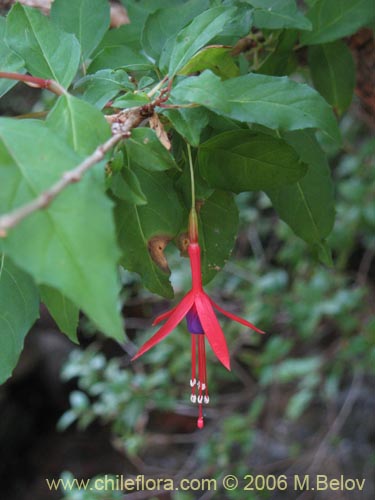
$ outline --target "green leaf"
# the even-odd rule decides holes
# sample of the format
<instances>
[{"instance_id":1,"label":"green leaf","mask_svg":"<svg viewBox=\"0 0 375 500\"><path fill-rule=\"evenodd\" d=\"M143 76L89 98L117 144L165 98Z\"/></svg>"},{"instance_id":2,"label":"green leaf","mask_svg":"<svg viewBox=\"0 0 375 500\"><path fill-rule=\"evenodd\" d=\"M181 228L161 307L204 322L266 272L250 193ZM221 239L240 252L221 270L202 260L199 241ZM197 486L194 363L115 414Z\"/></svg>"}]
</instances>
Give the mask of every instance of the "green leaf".
<instances>
[{"instance_id":1,"label":"green leaf","mask_svg":"<svg viewBox=\"0 0 375 500\"><path fill-rule=\"evenodd\" d=\"M118 231L118 240L123 253L121 263L126 269L139 273L142 277L143 283L150 291L169 298L173 298L173 291L166 272L159 268L152 258L149 249L150 239L160 237L166 241L173 239L181 227L184 211L173 185L172 181L165 172L151 172L139 167L133 169L140 183L143 192L147 200L147 205L141 206L132 205L120 200L116 200L115 214Z\"/></svg>"},{"instance_id":2,"label":"green leaf","mask_svg":"<svg viewBox=\"0 0 375 500\"><path fill-rule=\"evenodd\" d=\"M238 210L232 194L220 191L215 191L209 198L205 200L199 211L199 240L202 250L202 280L205 285L213 279L226 263L233 249L237 235L238 225Z\"/></svg>"},{"instance_id":3,"label":"green leaf","mask_svg":"<svg viewBox=\"0 0 375 500\"><path fill-rule=\"evenodd\" d=\"M221 133L201 145L199 151L199 166L201 175L213 187L238 193L244 191L263 190L294 183L306 173L306 167L300 160L294 149L281 139L264 134L255 134L248 130L238 130Z\"/></svg>"},{"instance_id":4,"label":"green leaf","mask_svg":"<svg viewBox=\"0 0 375 500\"><path fill-rule=\"evenodd\" d=\"M147 203L147 200L143 192L137 177L130 168L124 167L121 172L117 172L112 176L111 185L111 189L116 197L131 204L138 205L143 205Z\"/></svg>"},{"instance_id":5,"label":"green leaf","mask_svg":"<svg viewBox=\"0 0 375 500\"><path fill-rule=\"evenodd\" d=\"M79 182L67 188L48 207L31 215L10 231L3 244L5 252L10 255L17 265L31 274L38 284L45 284L57 289L90 317L104 333L119 340L124 340L122 324L118 306L118 294L120 290L116 265L119 255L112 216L112 204L105 195L102 169L97 165ZM3 187L0 202L0 213L5 213L33 199L52 185L68 170L80 163L81 158L43 123L31 120L19 121L3 118L0 122L0 182Z\"/></svg>"},{"instance_id":6,"label":"green leaf","mask_svg":"<svg viewBox=\"0 0 375 500\"><path fill-rule=\"evenodd\" d=\"M22 351L25 337L35 321L39 316L39 308L38 291L31 277L16 267L9 258L0 253L0 366L0 384L4 383L11 375L14 368Z\"/></svg>"},{"instance_id":7,"label":"green leaf","mask_svg":"<svg viewBox=\"0 0 375 500\"><path fill-rule=\"evenodd\" d=\"M162 51L165 41L177 34L183 27L203 11L208 8L208 0L190 0L181 5L168 5L166 8L157 10L148 16L144 25L142 36L142 47L148 55L156 59L159 57Z\"/></svg>"},{"instance_id":8,"label":"green leaf","mask_svg":"<svg viewBox=\"0 0 375 500\"><path fill-rule=\"evenodd\" d=\"M88 67L88 73L95 73L103 69L115 69L122 68L126 70L146 70L153 69L153 64L144 56L125 46L113 46L109 47L106 47L99 52Z\"/></svg>"},{"instance_id":9,"label":"green leaf","mask_svg":"<svg viewBox=\"0 0 375 500\"><path fill-rule=\"evenodd\" d=\"M173 157L161 143L153 130L149 128L139 127L140 128L133 129L130 137L126 141L125 145L130 164L135 163L151 171L160 170L158 171L165 170L172 168L178 168Z\"/></svg>"},{"instance_id":10,"label":"green leaf","mask_svg":"<svg viewBox=\"0 0 375 500\"><path fill-rule=\"evenodd\" d=\"M96 148L107 140L111 135L110 128L103 115L99 110L82 100L70 95L64 95L59 98L49 114L46 122L49 128L62 137L63 141L70 145L72 149L83 157L93 153Z\"/></svg>"},{"instance_id":11,"label":"green leaf","mask_svg":"<svg viewBox=\"0 0 375 500\"><path fill-rule=\"evenodd\" d=\"M309 165L308 173L299 181L293 185L266 191L279 215L292 229L296 234L308 243L321 247L322 255L327 253L322 247L324 240L332 230L335 215L333 186L326 157L312 133L308 131L299 131L285 134L285 139L296 151L304 162Z\"/></svg>"},{"instance_id":12,"label":"green leaf","mask_svg":"<svg viewBox=\"0 0 375 500\"><path fill-rule=\"evenodd\" d=\"M150 104L150 99L146 93L136 93L129 92L117 98L113 103L113 107L118 108L128 108L141 106L145 104Z\"/></svg>"},{"instance_id":13,"label":"green leaf","mask_svg":"<svg viewBox=\"0 0 375 500\"><path fill-rule=\"evenodd\" d=\"M265 58L262 62L257 72L258 73L276 76L290 75L298 66L298 61L293 49L298 39L298 32L294 30L285 30L280 34L275 47L268 57Z\"/></svg>"},{"instance_id":14,"label":"green leaf","mask_svg":"<svg viewBox=\"0 0 375 500\"><path fill-rule=\"evenodd\" d=\"M305 30L311 30L312 26L310 21L298 10L295 0L246 0L246 2L255 7L253 15L254 21L254 25L259 28L275 29L290 28Z\"/></svg>"},{"instance_id":15,"label":"green leaf","mask_svg":"<svg viewBox=\"0 0 375 500\"><path fill-rule=\"evenodd\" d=\"M348 108L352 100L355 84L356 75L354 62L350 50L344 42L340 41L336 41L329 44L309 46L308 58L312 79L315 87L326 100L330 104L341 114Z\"/></svg>"},{"instance_id":16,"label":"green leaf","mask_svg":"<svg viewBox=\"0 0 375 500\"><path fill-rule=\"evenodd\" d=\"M301 43L307 45L318 44L330 42L355 33L361 27L369 23L375 16L375 12L373 0L317 0L306 15L313 25L313 29L310 33L304 32L301 37Z\"/></svg>"},{"instance_id":17,"label":"green leaf","mask_svg":"<svg viewBox=\"0 0 375 500\"><path fill-rule=\"evenodd\" d=\"M198 146L200 142L200 136L202 131L208 123L209 119L208 111L201 107L191 108L168 109L163 111L163 113L170 121L173 126L182 137L193 146Z\"/></svg>"},{"instance_id":18,"label":"green leaf","mask_svg":"<svg viewBox=\"0 0 375 500\"><path fill-rule=\"evenodd\" d=\"M99 109L101 109L121 91L126 90L133 89L134 85L129 80L128 74L123 70L115 70L106 69L98 71L97 73L87 75L78 81L74 86L75 89L83 90L82 98Z\"/></svg>"},{"instance_id":19,"label":"green leaf","mask_svg":"<svg viewBox=\"0 0 375 500\"><path fill-rule=\"evenodd\" d=\"M67 335L72 342L78 343L77 335L77 331L79 316L79 309L58 290L46 285L41 285L39 288L42 300L61 332Z\"/></svg>"},{"instance_id":20,"label":"green leaf","mask_svg":"<svg viewBox=\"0 0 375 500\"><path fill-rule=\"evenodd\" d=\"M210 69L214 73L223 78L232 78L239 75L239 68L235 63L231 53L232 47L220 46L208 46L199 51L185 66L178 71L178 74L184 75L188 75L196 72L200 72L206 69Z\"/></svg>"},{"instance_id":21,"label":"green leaf","mask_svg":"<svg viewBox=\"0 0 375 500\"><path fill-rule=\"evenodd\" d=\"M277 77L255 74L250 74L227 80L222 82L217 76L207 70L199 76L187 78L178 84L173 90L173 98L180 102L187 102L200 104L213 110L220 114L239 121L257 123L272 129L284 131L308 128L318 128L336 142L340 141L340 134L335 117L330 107L318 93L306 84L301 84L284 77Z\"/></svg>"},{"instance_id":22,"label":"green leaf","mask_svg":"<svg viewBox=\"0 0 375 500\"><path fill-rule=\"evenodd\" d=\"M63 31L74 34L81 45L82 55L83 60L87 59L102 39L110 24L110 8L107 0L75 0L73 8L71 3L64 0L54 0L52 4L50 15L53 22L57 24Z\"/></svg>"},{"instance_id":23,"label":"green leaf","mask_svg":"<svg viewBox=\"0 0 375 500\"><path fill-rule=\"evenodd\" d=\"M222 31L225 24L231 17L236 12L236 8L218 7L207 10L198 16L185 28L180 31L176 37L170 59L168 72L170 77L174 75L193 57L195 53L203 47L213 38Z\"/></svg>"},{"instance_id":24,"label":"green leaf","mask_svg":"<svg viewBox=\"0 0 375 500\"><path fill-rule=\"evenodd\" d=\"M27 70L34 76L53 79L66 88L70 85L78 69L80 61L80 46L74 35L68 34L64 32L36 9L24 6L18 3L13 6L7 17L6 42L15 52L25 60Z\"/></svg>"},{"instance_id":25,"label":"green leaf","mask_svg":"<svg viewBox=\"0 0 375 500\"><path fill-rule=\"evenodd\" d=\"M1 71L8 72L26 73L23 59L19 56L7 46L4 40L5 34L5 28L6 26L4 18L0 18L0 51ZM0 79L0 98L11 89L17 82L13 80Z\"/></svg>"}]
</instances>

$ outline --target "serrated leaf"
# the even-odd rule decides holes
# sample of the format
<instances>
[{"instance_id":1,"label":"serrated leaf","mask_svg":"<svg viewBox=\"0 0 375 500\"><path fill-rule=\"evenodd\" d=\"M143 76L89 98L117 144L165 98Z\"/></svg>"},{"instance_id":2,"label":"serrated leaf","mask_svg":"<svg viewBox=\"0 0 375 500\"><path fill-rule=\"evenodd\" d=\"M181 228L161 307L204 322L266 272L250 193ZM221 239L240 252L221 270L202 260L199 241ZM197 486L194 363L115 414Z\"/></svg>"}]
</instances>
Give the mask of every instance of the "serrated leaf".
<instances>
[{"instance_id":1,"label":"serrated leaf","mask_svg":"<svg viewBox=\"0 0 375 500\"><path fill-rule=\"evenodd\" d=\"M309 167L306 175L294 185L286 186L278 189L266 191L275 209L279 215L292 229L295 233L309 244L321 246L322 254L328 255L322 246L324 240L332 230L335 214L333 188L329 167L326 157L312 133L308 131L299 131L285 134L285 139L297 152L301 158Z\"/></svg>"},{"instance_id":2,"label":"serrated leaf","mask_svg":"<svg viewBox=\"0 0 375 500\"><path fill-rule=\"evenodd\" d=\"M144 55L140 54L129 48L121 45L122 46L116 46L106 47L99 52L88 67L88 73L95 73L103 69L115 69L122 68L126 70L146 70L153 69L153 65Z\"/></svg>"},{"instance_id":3,"label":"serrated leaf","mask_svg":"<svg viewBox=\"0 0 375 500\"><path fill-rule=\"evenodd\" d=\"M198 146L200 142L200 136L203 129L207 126L209 119L209 112L200 106L196 108L189 108L169 109L163 110L163 114L168 118L173 126L182 137L193 146Z\"/></svg>"},{"instance_id":4,"label":"serrated leaf","mask_svg":"<svg viewBox=\"0 0 375 500\"><path fill-rule=\"evenodd\" d=\"M301 43L307 45L327 43L352 34L356 32L358 28L367 24L375 18L375 12L373 0L318 0L313 5L307 14L307 18L311 21L313 28L311 32L304 32L301 37Z\"/></svg>"},{"instance_id":5,"label":"serrated leaf","mask_svg":"<svg viewBox=\"0 0 375 500\"><path fill-rule=\"evenodd\" d=\"M39 302L38 291L33 281L30 276L15 266L11 260L3 254L0 254L0 362L0 384L4 383L11 375L18 361L18 359L22 351L25 337L35 321L39 316Z\"/></svg>"},{"instance_id":6,"label":"serrated leaf","mask_svg":"<svg viewBox=\"0 0 375 500\"><path fill-rule=\"evenodd\" d=\"M213 187L238 193L243 191L262 190L293 183L302 177L306 172L306 167L300 160L294 149L281 139L264 134L255 134L248 130L237 130L222 133L202 144L199 149L199 167L201 175Z\"/></svg>"},{"instance_id":7,"label":"serrated leaf","mask_svg":"<svg viewBox=\"0 0 375 500\"><path fill-rule=\"evenodd\" d=\"M6 72L10 72L25 73L26 71L23 59L7 46L4 40L6 23L5 18L0 18L0 51L1 71ZM13 80L0 79L0 98L11 89L17 82Z\"/></svg>"},{"instance_id":8,"label":"serrated leaf","mask_svg":"<svg viewBox=\"0 0 375 500\"><path fill-rule=\"evenodd\" d=\"M239 121L257 123L272 129L283 131L311 128L318 128L336 142L340 142L340 134L335 117L330 107L318 93L306 84L301 84L284 77L277 77L255 74L250 74L222 81L209 70L203 72L200 76L187 78L178 84L173 90L173 98L180 102L196 103L207 107L220 114Z\"/></svg>"},{"instance_id":9,"label":"serrated leaf","mask_svg":"<svg viewBox=\"0 0 375 500\"><path fill-rule=\"evenodd\" d=\"M53 22L57 24L63 31L74 34L81 45L82 57L85 60L93 51L99 43L108 29L110 24L110 10L108 0L75 0L73 5L65 0L54 0L52 4L50 16Z\"/></svg>"},{"instance_id":10,"label":"serrated leaf","mask_svg":"<svg viewBox=\"0 0 375 500\"><path fill-rule=\"evenodd\" d=\"M330 104L341 114L348 108L352 100L355 84L356 75L354 62L350 51L346 44L341 41L337 41L329 44L309 46L308 58L312 79L315 87L326 100Z\"/></svg>"},{"instance_id":11,"label":"serrated leaf","mask_svg":"<svg viewBox=\"0 0 375 500\"><path fill-rule=\"evenodd\" d=\"M80 46L75 36L64 32L36 9L24 6L17 3L12 8L7 17L6 36L6 42L18 55L24 59L27 70L34 76L53 79L66 88L70 85L78 69L80 61Z\"/></svg>"},{"instance_id":12,"label":"serrated leaf","mask_svg":"<svg viewBox=\"0 0 375 500\"><path fill-rule=\"evenodd\" d=\"M133 169L139 180L143 192L147 200L147 205L141 206L132 205L116 199L115 215L118 234L118 240L123 253L121 263L126 269L139 273L142 277L144 284L150 291L169 298L173 298L173 291L167 274L160 269L152 259L148 247L150 240L157 235L171 240L178 232L182 224L183 208L174 189L172 181L165 172L151 172L138 167Z\"/></svg>"},{"instance_id":13,"label":"serrated leaf","mask_svg":"<svg viewBox=\"0 0 375 500\"><path fill-rule=\"evenodd\" d=\"M112 216L112 204L105 195L103 174L99 175L94 167L81 181L66 189L46 208L31 215L10 231L3 244L5 252L11 256L18 266L30 273L38 284L45 284L57 289L90 317L104 333L119 340L123 339L122 321L118 310L118 294L120 289L116 265L119 255ZM57 181L63 173L80 163L81 158L43 123L36 121L18 121L2 118L0 122L0 175L2 190L0 201L0 213L5 213L33 199Z\"/></svg>"},{"instance_id":14,"label":"serrated leaf","mask_svg":"<svg viewBox=\"0 0 375 500\"><path fill-rule=\"evenodd\" d=\"M128 74L123 70L111 70L101 70L93 74L87 75L81 79L75 84L74 88L83 91L82 98L99 109L101 109L121 91L126 90L133 89L134 85L129 80Z\"/></svg>"},{"instance_id":15,"label":"serrated leaf","mask_svg":"<svg viewBox=\"0 0 375 500\"><path fill-rule=\"evenodd\" d=\"M79 309L58 290L46 285L41 285L39 288L41 295L42 302L44 303L61 332L67 335L72 342L78 343L77 335L77 331L79 316Z\"/></svg>"},{"instance_id":16,"label":"serrated leaf","mask_svg":"<svg viewBox=\"0 0 375 500\"><path fill-rule=\"evenodd\" d=\"M254 21L254 25L259 28L276 29L291 28L305 30L311 30L312 26L310 21L298 10L295 0L246 0L246 2L255 7L253 15Z\"/></svg>"},{"instance_id":17,"label":"serrated leaf","mask_svg":"<svg viewBox=\"0 0 375 500\"><path fill-rule=\"evenodd\" d=\"M130 164L135 163L151 171L159 170L159 171L177 167L173 157L160 142L154 130L148 128L140 127L139 128L133 129L130 137L126 141L125 145Z\"/></svg>"},{"instance_id":18,"label":"serrated leaf","mask_svg":"<svg viewBox=\"0 0 375 500\"><path fill-rule=\"evenodd\" d=\"M238 225L238 210L232 194L221 191L215 191L202 205L199 212L199 240L202 250L202 280L205 285L214 278L217 273L223 268L229 257L234 246L237 235Z\"/></svg>"},{"instance_id":19,"label":"serrated leaf","mask_svg":"<svg viewBox=\"0 0 375 500\"><path fill-rule=\"evenodd\" d=\"M239 68L235 63L231 53L232 47L218 46L208 46L199 51L185 66L178 71L178 74L184 75L188 75L196 72L200 72L206 69L210 69L214 73L223 78L232 78L239 75Z\"/></svg>"},{"instance_id":20,"label":"serrated leaf","mask_svg":"<svg viewBox=\"0 0 375 500\"><path fill-rule=\"evenodd\" d=\"M189 22L202 12L208 8L208 0L190 0L181 5L169 5L163 9L159 9L149 15L146 19L142 33L142 47L148 55L156 59L160 56L161 52L166 40L175 35Z\"/></svg>"},{"instance_id":21,"label":"serrated leaf","mask_svg":"<svg viewBox=\"0 0 375 500\"><path fill-rule=\"evenodd\" d=\"M225 24L231 17L236 12L236 8L230 7L218 7L207 10L198 16L185 28L180 31L176 37L169 63L169 68L168 72L170 77L174 75L193 57L195 53L203 47L218 34L222 31Z\"/></svg>"},{"instance_id":22,"label":"serrated leaf","mask_svg":"<svg viewBox=\"0 0 375 500\"><path fill-rule=\"evenodd\" d=\"M64 95L59 98L47 118L46 122L49 128L62 138L64 142L70 145L72 149L83 157L92 153L98 146L106 141L111 135L110 128L103 115L100 111L86 102L71 95Z\"/></svg>"}]
</instances>

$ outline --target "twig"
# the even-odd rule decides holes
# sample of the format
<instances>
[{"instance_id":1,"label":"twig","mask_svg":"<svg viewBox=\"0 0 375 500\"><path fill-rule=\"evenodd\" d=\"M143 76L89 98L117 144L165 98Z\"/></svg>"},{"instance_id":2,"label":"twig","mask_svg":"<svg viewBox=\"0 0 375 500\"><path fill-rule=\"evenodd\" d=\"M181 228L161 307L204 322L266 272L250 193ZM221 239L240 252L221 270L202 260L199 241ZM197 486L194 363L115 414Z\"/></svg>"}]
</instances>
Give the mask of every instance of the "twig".
<instances>
[{"instance_id":1,"label":"twig","mask_svg":"<svg viewBox=\"0 0 375 500\"><path fill-rule=\"evenodd\" d=\"M47 207L58 195L62 191L69 185L79 181L88 170L104 158L105 154L109 151L122 139L130 136L132 128L137 127L143 120L149 116L150 110L145 111L144 107L130 109L126 114L126 118L115 129L111 138L101 145L88 157L77 166L70 170L63 173L61 178L52 186L30 202L6 214L0 216L0 237L6 237L8 230L36 211Z\"/></svg>"},{"instance_id":2,"label":"twig","mask_svg":"<svg viewBox=\"0 0 375 500\"><path fill-rule=\"evenodd\" d=\"M0 78L9 79L18 81L22 81L30 86L38 88L46 89L58 95L67 95L68 93L64 87L63 87L57 82L51 79L45 79L25 74L16 73L8 72L0 72Z\"/></svg>"}]
</instances>

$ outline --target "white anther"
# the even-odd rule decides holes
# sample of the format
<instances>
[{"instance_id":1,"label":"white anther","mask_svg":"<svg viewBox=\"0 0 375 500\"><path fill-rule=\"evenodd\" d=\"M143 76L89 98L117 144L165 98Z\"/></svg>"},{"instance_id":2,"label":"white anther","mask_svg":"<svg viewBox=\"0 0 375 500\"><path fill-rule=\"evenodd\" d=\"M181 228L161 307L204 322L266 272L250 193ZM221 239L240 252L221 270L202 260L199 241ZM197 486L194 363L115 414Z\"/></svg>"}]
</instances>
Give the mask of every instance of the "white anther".
<instances>
[{"instance_id":1,"label":"white anther","mask_svg":"<svg viewBox=\"0 0 375 500\"><path fill-rule=\"evenodd\" d=\"M198 390L199 389L201 384L199 380L197 383Z\"/></svg>"},{"instance_id":2,"label":"white anther","mask_svg":"<svg viewBox=\"0 0 375 500\"><path fill-rule=\"evenodd\" d=\"M206 384L204 383L202 383L202 390L204 391L206 388Z\"/></svg>"},{"instance_id":3,"label":"white anther","mask_svg":"<svg viewBox=\"0 0 375 500\"><path fill-rule=\"evenodd\" d=\"M191 379L190 382L190 386L193 387L195 386L197 382L195 378L193 379Z\"/></svg>"},{"instance_id":4,"label":"white anther","mask_svg":"<svg viewBox=\"0 0 375 500\"><path fill-rule=\"evenodd\" d=\"M206 395L204 397L204 403L207 404L209 403L209 397L210 396Z\"/></svg>"},{"instance_id":5,"label":"white anther","mask_svg":"<svg viewBox=\"0 0 375 500\"><path fill-rule=\"evenodd\" d=\"M190 399L192 403L196 403L197 398L196 395L192 394L190 397Z\"/></svg>"},{"instance_id":6,"label":"white anther","mask_svg":"<svg viewBox=\"0 0 375 500\"><path fill-rule=\"evenodd\" d=\"M203 396L201 395L199 396L198 397L198 404L202 404L203 400Z\"/></svg>"}]
</instances>

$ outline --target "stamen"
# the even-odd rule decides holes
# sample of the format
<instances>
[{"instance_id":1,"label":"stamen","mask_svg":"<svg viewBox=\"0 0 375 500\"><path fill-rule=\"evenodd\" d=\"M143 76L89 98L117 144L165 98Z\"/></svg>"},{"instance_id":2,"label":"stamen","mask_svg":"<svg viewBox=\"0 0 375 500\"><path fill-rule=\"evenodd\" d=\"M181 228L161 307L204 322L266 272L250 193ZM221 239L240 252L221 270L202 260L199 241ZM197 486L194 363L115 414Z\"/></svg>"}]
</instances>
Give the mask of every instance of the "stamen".
<instances>
[{"instance_id":1,"label":"stamen","mask_svg":"<svg viewBox=\"0 0 375 500\"><path fill-rule=\"evenodd\" d=\"M196 403L197 398L195 394L191 394L190 399L192 403Z\"/></svg>"},{"instance_id":2,"label":"stamen","mask_svg":"<svg viewBox=\"0 0 375 500\"><path fill-rule=\"evenodd\" d=\"M190 381L190 386L193 388L197 383L197 381L194 377L193 381L191 378Z\"/></svg>"},{"instance_id":3,"label":"stamen","mask_svg":"<svg viewBox=\"0 0 375 500\"><path fill-rule=\"evenodd\" d=\"M204 397L204 403L207 404L209 403L209 397L210 396L206 395Z\"/></svg>"}]
</instances>

